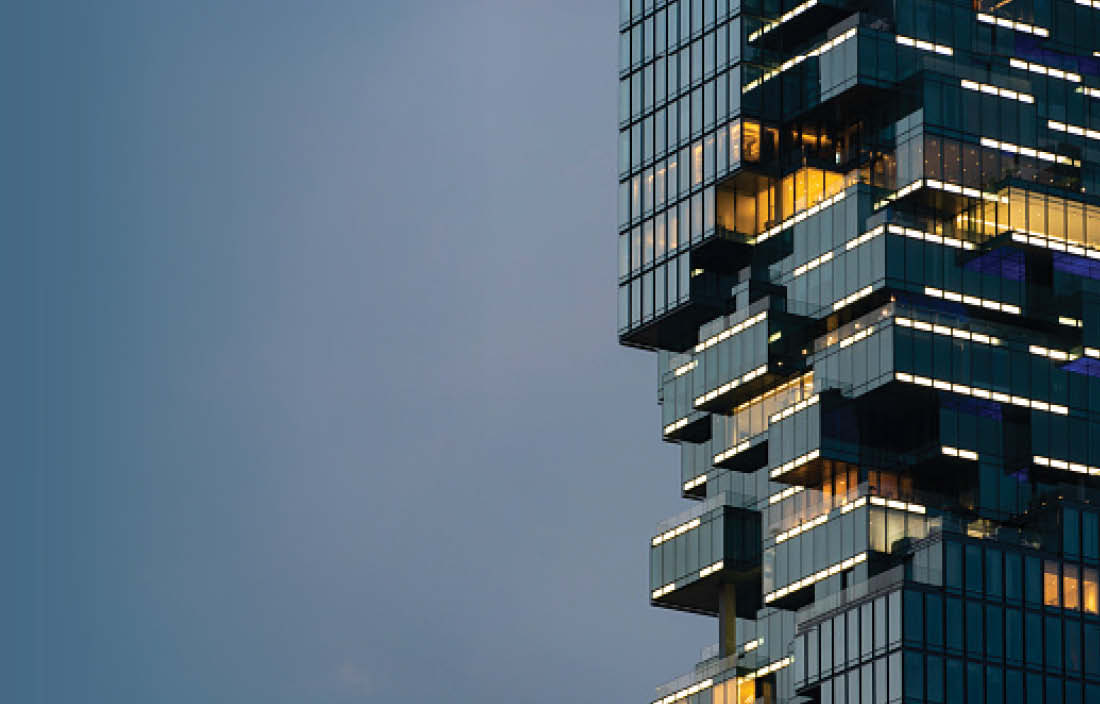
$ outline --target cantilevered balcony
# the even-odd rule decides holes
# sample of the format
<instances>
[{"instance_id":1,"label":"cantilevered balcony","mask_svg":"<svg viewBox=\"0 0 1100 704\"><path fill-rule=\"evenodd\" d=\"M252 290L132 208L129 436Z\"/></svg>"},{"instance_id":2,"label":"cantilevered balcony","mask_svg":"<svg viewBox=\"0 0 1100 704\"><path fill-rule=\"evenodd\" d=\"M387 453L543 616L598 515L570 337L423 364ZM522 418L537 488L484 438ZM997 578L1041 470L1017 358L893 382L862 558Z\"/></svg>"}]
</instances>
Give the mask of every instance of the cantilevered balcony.
<instances>
[{"instance_id":1,"label":"cantilevered balcony","mask_svg":"<svg viewBox=\"0 0 1100 704\"><path fill-rule=\"evenodd\" d=\"M689 511L659 525L658 532L651 541L651 600L655 605L717 616L719 609L719 595L722 585L731 584L736 588L737 616L752 618L760 604L761 514L744 506L748 499L723 492Z\"/></svg>"}]
</instances>

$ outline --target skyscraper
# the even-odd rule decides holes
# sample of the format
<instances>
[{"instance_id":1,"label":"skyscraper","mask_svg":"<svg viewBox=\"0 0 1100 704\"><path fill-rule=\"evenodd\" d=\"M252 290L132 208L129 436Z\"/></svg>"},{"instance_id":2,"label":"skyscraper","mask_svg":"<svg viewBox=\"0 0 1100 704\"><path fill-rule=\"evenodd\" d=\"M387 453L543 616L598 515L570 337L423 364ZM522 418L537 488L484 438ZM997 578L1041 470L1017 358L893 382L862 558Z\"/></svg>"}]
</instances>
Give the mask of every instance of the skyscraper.
<instances>
[{"instance_id":1,"label":"skyscraper","mask_svg":"<svg viewBox=\"0 0 1100 704\"><path fill-rule=\"evenodd\" d=\"M691 508L659 524L650 541L650 603L714 617L717 644L705 645L696 669L659 688L653 700L665 704L956 702L991 704L1100 702L1100 58L1100 0L621 0L618 335L622 344L657 352L661 440L680 445L679 491Z\"/></svg>"}]
</instances>

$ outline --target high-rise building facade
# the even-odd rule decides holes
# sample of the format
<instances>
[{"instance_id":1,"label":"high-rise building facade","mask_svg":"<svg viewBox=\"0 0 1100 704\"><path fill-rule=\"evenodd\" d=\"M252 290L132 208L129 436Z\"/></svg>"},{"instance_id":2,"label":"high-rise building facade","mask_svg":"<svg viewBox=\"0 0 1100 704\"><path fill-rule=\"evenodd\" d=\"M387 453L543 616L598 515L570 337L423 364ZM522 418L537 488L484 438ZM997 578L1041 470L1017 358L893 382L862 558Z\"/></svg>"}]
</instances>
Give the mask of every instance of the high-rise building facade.
<instances>
[{"instance_id":1,"label":"high-rise building facade","mask_svg":"<svg viewBox=\"0 0 1100 704\"><path fill-rule=\"evenodd\" d=\"M950 702L989 704L1100 702L1100 57L1100 0L621 0L618 335L622 344L657 352L661 439L680 446L679 493L692 507L660 524L650 540L650 603L715 618L717 644L705 644L696 669L658 688L654 702L683 704Z\"/></svg>"}]
</instances>

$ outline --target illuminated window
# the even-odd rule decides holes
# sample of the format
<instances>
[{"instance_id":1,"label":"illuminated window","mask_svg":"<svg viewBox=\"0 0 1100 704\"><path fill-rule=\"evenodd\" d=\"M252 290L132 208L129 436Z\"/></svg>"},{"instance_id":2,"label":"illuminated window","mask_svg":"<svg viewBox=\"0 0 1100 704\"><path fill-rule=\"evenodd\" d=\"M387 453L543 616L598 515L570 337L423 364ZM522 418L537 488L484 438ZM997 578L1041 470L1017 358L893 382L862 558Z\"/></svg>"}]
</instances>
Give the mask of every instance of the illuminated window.
<instances>
[{"instance_id":1,"label":"illuminated window","mask_svg":"<svg viewBox=\"0 0 1100 704\"><path fill-rule=\"evenodd\" d=\"M1092 568L1085 568L1082 582L1083 608L1085 612L1093 614L1100 614L1100 580L1098 580L1098 574L1096 569Z\"/></svg>"},{"instance_id":2,"label":"illuminated window","mask_svg":"<svg viewBox=\"0 0 1100 704\"><path fill-rule=\"evenodd\" d=\"M1060 606L1059 583L1059 572L1057 562L1051 561L1045 561L1043 575L1043 595L1044 605L1056 607Z\"/></svg>"},{"instance_id":3,"label":"illuminated window","mask_svg":"<svg viewBox=\"0 0 1100 704\"><path fill-rule=\"evenodd\" d=\"M1079 568L1075 565L1065 565L1063 571L1063 608L1077 610L1080 606L1079 601L1079 589L1078 572Z\"/></svg>"}]
</instances>

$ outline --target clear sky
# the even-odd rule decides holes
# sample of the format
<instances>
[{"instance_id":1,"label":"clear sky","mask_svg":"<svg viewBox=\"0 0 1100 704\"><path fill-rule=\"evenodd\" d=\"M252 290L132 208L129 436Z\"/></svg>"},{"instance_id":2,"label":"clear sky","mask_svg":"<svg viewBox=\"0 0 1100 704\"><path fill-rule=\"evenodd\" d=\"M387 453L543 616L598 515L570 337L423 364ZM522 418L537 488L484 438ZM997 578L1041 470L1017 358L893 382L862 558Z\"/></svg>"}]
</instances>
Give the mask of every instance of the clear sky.
<instances>
[{"instance_id":1,"label":"clear sky","mask_svg":"<svg viewBox=\"0 0 1100 704\"><path fill-rule=\"evenodd\" d=\"M648 541L657 520L679 512L677 451L658 442L655 359L615 345L616 0L458 2L231 0L38 1L0 9L1 127L0 290L2 413L0 680L16 690L3 701L39 703L354 702L649 702L654 685L685 672L717 633L708 619L648 607Z\"/></svg>"}]
</instances>

